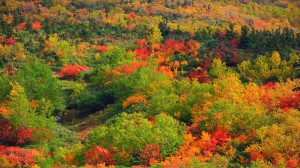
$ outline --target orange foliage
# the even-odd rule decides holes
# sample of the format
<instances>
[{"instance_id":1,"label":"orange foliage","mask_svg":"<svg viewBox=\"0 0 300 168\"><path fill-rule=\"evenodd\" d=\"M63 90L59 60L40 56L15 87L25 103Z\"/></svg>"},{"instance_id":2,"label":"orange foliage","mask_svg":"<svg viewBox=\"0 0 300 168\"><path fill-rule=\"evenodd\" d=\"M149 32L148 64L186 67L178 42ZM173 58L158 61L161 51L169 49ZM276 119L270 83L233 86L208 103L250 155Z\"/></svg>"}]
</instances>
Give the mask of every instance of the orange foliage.
<instances>
[{"instance_id":1,"label":"orange foliage","mask_svg":"<svg viewBox=\"0 0 300 168\"><path fill-rule=\"evenodd\" d=\"M260 160L264 161L265 160L262 154L254 150L252 150L248 153L250 153L250 158L252 161L256 161Z\"/></svg>"},{"instance_id":2,"label":"orange foliage","mask_svg":"<svg viewBox=\"0 0 300 168\"><path fill-rule=\"evenodd\" d=\"M201 46L197 41L193 40L189 40L187 44L188 52L190 52L193 57L197 55L198 55L198 50Z\"/></svg>"},{"instance_id":3,"label":"orange foliage","mask_svg":"<svg viewBox=\"0 0 300 168\"><path fill-rule=\"evenodd\" d=\"M299 157L295 156L293 157L291 157L287 162L287 168L296 168L300 166L300 161Z\"/></svg>"},{"instance_id":4,"label":"orange foliage","mask_svg":"<svg viewBox=\"0 0 300 168\"><path fill-rule=\"evenodd\" d=\"M145 95L141 95L137 94L138 95L131 96L126 99L123 103L123 108L126 108L134 104L137 104L143 102L145 103L146 101L146 97Z\"/></svg>"},{"instance_id":5,"label":"orange foliage","mask_svg":"<svg viewBox=\"0 0 300 168\"><path fill-rule=\"evenodd\" d=\"M32 28L35 30L38 30L43 28L41 24L39 23L41 22L36 21L38 22L33 22L32 24Z\"/></svg>"},{"instance_id":6,"label":"orange foliage","mask_svg":"<svg viewBox=\"0 0 300 168\"><path fill-rule=\"evenodd\" d=\"M129 64L126 64L113 70L112 72L117 75L124 74L127 76L131 75L133 73L138 69L142 67L143 67L147 66L147 62L146 61L136 62L138 61L134 61Z\"/></svg>"},{"instance_id":7,"label":"orange foliage","mask_svg":"<svg viewBox=\"0 0 300 168\"><path fill-rule=\"evenodd\" d=\"M96 51L103 53L108 51L108 47L103 45L96 45L98 46L93 46L93 49Z\"/></svg>"},{"instance_id":8,"label":"orange foliage","mask_svg":"<svg viewBox=\"0 0 300 168\"><path fill-rule=\"evenodd\" d=\"M10 112L10 111L5 108L7 107L1 106L0 109L0 116L4 116L2 117L7 118L9 116Z\"/></svg>"},{"instance_id":9,"label":"orange foliage","mask_svg":"<svg viewBox=\"0 0 300 168\"><path fill-rule=\"evenodd\" d=\"M204 162L208 161L212 158L219 148L224 148L231 139L227 132L223 131L219 129L212 134L211 135L208 133L203 131L200 138L196 138L190 133L184 135L184 145L180 147L179 151L176 152L172 155L162 162L162 165L166 167L171 167L175 165L179 165L184 167L186 165L192 162L194 158L198 159L200 162ZM227 152L232 153L231 151L235 151L231 146Z\"/></svg>"},{"instance_id":10,"label":"orange foliage","mask_svg":"<svg viewBox=\"0 0 300 168\"><path fill-rule=\"evenodd\" d=\"M174 75L170 67L162 66L161 67L160 66L156 72L156 74L161 73L163 73L167 75L170 79L174 79Z\"/></svg>"},{"instance_id":11,"label":"orange foliage","mask_svg":"<svg viewBox=\"0 0 300 168\"><path fill-rule=\"evenodd\" d=\"M193 135L189 133L184 135L184 145L180 147L179 151L176 152L172 155L167 158L166 159L166 160L161 163L164 167L172 167L175 165L185 166L186 165L192 162L193 158L196 158L201 161L207 161L211 159L211 155L207 154L209 153L203 154L202 153L202 145L210 140L210 136L208 133L204 132L202 132L202 134L201 138L197 138L193 136Z\"/></svg>"},{"instance_id":12,"label":"orange foliage","mask_svg":"<svg viewBox=\"0 0 300 168\"><path fill-rule=\"evenodd\" d=\"M267 28L267 26L266 22L262 20L257 20L259 21L254 22L252 26L254 29L258 30L262 30Z\"/></svg>"},{"instance_id":13,"label":"orange foliage","mask_svg":"<svg viewBox=\"0 0 300 168\"><path fill-rule=\"evenodd\" d=\"M34 165L36 161L35 162L35 157L39 155L39 153L37 150L33 149L25 149L17 147L10 147L0 146L0 167L30 167Z\"/></svg>"},{"instance_id":14,"label":"orange foliage","mask_svg":"<svg viewBox=\"0 0 300 168\"><path fill-rule=\"evenodd\" d=\"M144 163L145 164L149 166L155 165L156 164L162 160L162 157L160 153L160 149L159 145L155 144L147 144L145 148L146 149L141 150L140 153L140 158Z\"/></svg>"}]
</instances>

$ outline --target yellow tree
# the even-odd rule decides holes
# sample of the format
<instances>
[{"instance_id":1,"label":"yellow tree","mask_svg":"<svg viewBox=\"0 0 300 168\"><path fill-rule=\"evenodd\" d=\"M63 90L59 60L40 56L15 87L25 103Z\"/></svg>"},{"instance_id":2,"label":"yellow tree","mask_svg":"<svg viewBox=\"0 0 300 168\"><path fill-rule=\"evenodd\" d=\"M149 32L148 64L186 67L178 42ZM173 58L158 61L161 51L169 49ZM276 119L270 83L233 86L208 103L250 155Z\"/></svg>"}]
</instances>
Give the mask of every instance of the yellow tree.
<instances>
[{"instance_id":1,"label":"yellow tree","mask_svg":"<svg viewBox=\"0 0 300 168\"><path fill-rule=\"evenodd\" d=\"M160 43L163 38L163 35L162 37L161 32L159 28L158 27L154 27L152 30L151 34L148 36L148 40L153 44L156 43Z\"/></svg>"}]
</instances>

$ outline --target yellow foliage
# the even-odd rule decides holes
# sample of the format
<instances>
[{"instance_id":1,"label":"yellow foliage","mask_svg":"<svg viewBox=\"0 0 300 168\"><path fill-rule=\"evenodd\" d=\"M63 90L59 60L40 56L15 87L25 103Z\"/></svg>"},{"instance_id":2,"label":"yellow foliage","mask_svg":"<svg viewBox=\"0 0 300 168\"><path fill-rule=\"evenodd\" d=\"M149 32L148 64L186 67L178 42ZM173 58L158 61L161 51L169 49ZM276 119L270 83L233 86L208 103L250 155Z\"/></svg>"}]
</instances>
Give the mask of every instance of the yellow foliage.
<instances>
[{"instance_id":1,"label":"yellow foliage","mask_svg":"<svg viewBox=\"0 0 300 168\"><path fill-rule=\"evenodd\" d=\"M242 94L244 90L244 88L241 82L237 76L233 74L227 74L229 75L225 76L218 81L214 84L214 92L215 92L214 96L216 100L221 101L227 101L227 100L235 102L239 102L241 101L240 97Z\"/></svg>"},{"instance_id":2,"label":"yellow foliage","mask_svg":"<svg viewBox=\"0 0 300 168\"><path fill-rule=\"evenodd\" d=\"M205 141L209 141L210 140L210 136L207 132L203 131L201 137L202 140Z\"/></svg>"},{"instance_id":3,"label":"yellow foliage","mask_svg":"<svg viewBox=\"0 0 300 168\"><path fill-rule=\"evenodd\" d=\"M273 68L278 68L281 62L281 60L279 52L275 51L274 53L273 51L271 58L270 59L270 63Z\"/></svg>"},{"instance_id":4,"label":"yellow foliage","mask_svg":"<svg viewBox=\"0 0 300 168\"><path fill-rule=\"evenodd\" d=\"M163 36L162 36L159 28L158 27L154 27L151 33L148 37L148 40L152 43L160 43L163 38Z\"/></svg>"}]
</instances>

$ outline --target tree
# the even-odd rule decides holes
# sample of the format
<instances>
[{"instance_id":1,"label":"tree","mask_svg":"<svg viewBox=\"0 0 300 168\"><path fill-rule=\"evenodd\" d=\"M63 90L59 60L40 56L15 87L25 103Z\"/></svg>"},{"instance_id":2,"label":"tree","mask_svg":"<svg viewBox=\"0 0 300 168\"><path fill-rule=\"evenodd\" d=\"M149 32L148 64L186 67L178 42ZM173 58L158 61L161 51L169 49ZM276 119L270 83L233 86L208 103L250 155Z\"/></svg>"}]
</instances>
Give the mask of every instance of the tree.
<instances>
[{"instance_id":1,"label":"tree","mask_svg":"<svg viewBox=\"0 0 300 168\"><path fill-rule=\"evenodd\" d=\"M153 43L157 43L158 44L162 41L163 37L159 28L158 27L154 27L152 30L151 34L148 36L149 41L153 44Z\"/></svg>"},{"instance_id":2,"label":"tree","mask_svg":"<svg viewBox=\"0 0 300 168\"><path fill-rule=\"evenodd\" d=\"M63 93L61 88L61 84L59 83L58 79L54 78L51 70L49 66L45 64L38 61L33 61L35 62L31 62L26 65L21 69L17 71L15 77L16 77L16 81L22 86L23 86L29 99L34 100L40 100L44 98L51 101L52 102L55 109L60 110L64 109L64 104Z\"/></svg>"}]
</instances>

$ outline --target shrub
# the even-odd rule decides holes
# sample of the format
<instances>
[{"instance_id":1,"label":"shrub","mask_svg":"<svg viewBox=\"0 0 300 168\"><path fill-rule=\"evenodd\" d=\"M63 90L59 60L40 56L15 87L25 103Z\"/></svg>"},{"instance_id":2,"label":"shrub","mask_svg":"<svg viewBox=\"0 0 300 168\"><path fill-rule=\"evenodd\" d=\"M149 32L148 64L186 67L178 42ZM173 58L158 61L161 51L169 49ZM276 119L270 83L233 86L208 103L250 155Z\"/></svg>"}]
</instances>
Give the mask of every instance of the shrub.
<instances>
[{"instance_id":1,"label":"shrub","mask_svg":"<svg viewBox=\"0 0 300 168\"><path fill-rule=\"evenodd\" d=\"M113 156L109 151L104 148L100 146L94 145L92 145L92 149L88 151L84 152L85 156L85 160L87 164L90 164L95 165L100 163L104 163L106 165L114 165L115 163Z\"/></svg>"},{"instance_id":2,"label":"shrub","mask_svg":"<svg viewBox=\"0 0 300 168\"><path fill-rule=\"evenodd\" d=\"M183 144L183 134L185 133L183 125L171 117L164 114L158 115L154 118L155 122L150 121L141 114L139 113L130 114L122 113L123 114L113 119L108 121L106 126L101 126L96 129L89 134L89 143L99 145L111 150L117 149L119 151L114 154L114 158L117 158L116 161L121 161L124 157L118 155L125 152L130 155L129 163L140 162L139 158L135 154L144 149L147 144L158 144L160 148L162 157L165 157L171 154L178 149L179 146Z\"/></svg>"},{"instance_id":3,"label":"shrub","mask_svg":"<svg viewBox=\"0 0 300 168\"><path fill-rule=\"evenodd\" d=\"M40 100L44 98L47 100L50 100L55 108L60 110L64 109L64 105L63 94L61 85L57 79L53 77L52 71L51 70L49 66L43 63L36 61L26 64L21 70L17 71L15 77L17 82L24 88L27 95L28 99L35 100Z\"/></svg>"}]
</instances>

